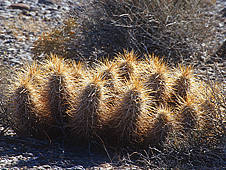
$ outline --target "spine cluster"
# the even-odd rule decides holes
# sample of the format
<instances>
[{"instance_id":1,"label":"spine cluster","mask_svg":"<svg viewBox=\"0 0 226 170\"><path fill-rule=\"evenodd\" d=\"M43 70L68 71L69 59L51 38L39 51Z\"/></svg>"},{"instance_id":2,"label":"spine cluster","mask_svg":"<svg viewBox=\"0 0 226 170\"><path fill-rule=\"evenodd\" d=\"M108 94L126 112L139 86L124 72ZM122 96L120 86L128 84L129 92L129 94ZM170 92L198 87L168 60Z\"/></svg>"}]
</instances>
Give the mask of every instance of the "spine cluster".
<instances>
[{"instance_id":1,"label":"spine cluster","mask_svg":"<svg viewBox=\"0 0 226 170\"><path fill-rule=\"evenodd\" d=\"M32 136L40 138L54 138L64 136L70 137L70 139L88 141L99 138L113 145L130 145L137 146L158 145L165 141L168 135L172 132L179 132L186 135L195 130L213 129L207 132L214 133L214 120L219 119L216 109L214 98L209 87L203 82L194 77L192 67L186 67L181 65L175 68L170 68L161 60L154 56L147 56L146 59L138 60L136 55L133 52L117 55L114 61L106 61L96 64L94 68L88 68L81 63L77 63L52 56L45 62L39 65L35 63L20 72L12 92L12 112L14 124L14 128L18 135L25 136Z\"/></svg>"}]
</instances>

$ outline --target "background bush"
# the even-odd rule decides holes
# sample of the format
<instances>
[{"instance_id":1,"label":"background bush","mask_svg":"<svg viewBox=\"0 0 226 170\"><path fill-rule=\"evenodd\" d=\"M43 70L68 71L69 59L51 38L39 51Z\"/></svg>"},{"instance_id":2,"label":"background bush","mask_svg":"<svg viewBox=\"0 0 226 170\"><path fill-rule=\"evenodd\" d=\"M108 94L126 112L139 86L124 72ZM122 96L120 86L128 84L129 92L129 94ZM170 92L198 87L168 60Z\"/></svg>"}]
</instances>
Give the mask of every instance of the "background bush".
<instances>
[{"instance_id":1,"label":"background bush","mask_svg":"<svg viewBox=\"0 0 226 170\"><path fill-rule=\"evenodd\" d=\"M165 0L95 0L81 7L81 10L76 10L69 15L77 22L66 22L63 27L53 31L47 35L43 35L34 45L34 52L36 57L43 53L45 54L54 53L59 54L65 57L77 59L83 59L93 61L98 58L105 57L112 57L117 52L121 52L125 49L129 50L133 49L140 54L147 53L154 53L160 56L165 56L166 60L171 60L177 63L186 60L190 61L195 58L196 59L202 56L212 55L214 47L212 44L217 38L216 25L216 16L208 14L212 6L205 2L208 1L192 0L187 1Z\"/></svg>"},{"instance_id":2,"label":"background bush","mask_svg":"<svg viewBox=\"0 0 226 170\"><path fill-rule=\"evenodd\" d=\"M76 55L76 51L71 50L67 48L67 44L72 42L76 39L76 35L74 31L73 31L77 26L75 19L71 18L70 18L66 20L65 21L61 27L53 29L52 31L47 32L43 32L36 42L34 42L34 47L33 51L36 57L37 56L38 56L44 53L44 54L48 54L53 53L63 57L73 56Z\"/></svg>"}]
</instances>

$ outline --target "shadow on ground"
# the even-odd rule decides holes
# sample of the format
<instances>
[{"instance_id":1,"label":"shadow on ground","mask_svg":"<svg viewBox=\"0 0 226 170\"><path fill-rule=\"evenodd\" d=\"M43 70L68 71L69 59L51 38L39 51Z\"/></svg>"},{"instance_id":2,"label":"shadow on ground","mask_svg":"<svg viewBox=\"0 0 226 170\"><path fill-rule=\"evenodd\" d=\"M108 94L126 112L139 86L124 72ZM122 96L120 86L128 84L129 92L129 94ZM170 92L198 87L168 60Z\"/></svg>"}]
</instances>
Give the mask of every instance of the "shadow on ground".
<instances>
[{"instance_id":1,"label":"shadow on ground","mask_svg":"<svg viewBox=\"0 0 226 170\"><path fill-rule=\"evenodd\" d=\"M27 168L31 168L43 166L48 166L54 168L54 167L78 169L81 168L88 168L102 164L111 163L111 161L106 152L96 151L96 147L95 149L91 148L96 146L93 144L89 145L90 147L81 146L77 147L67 146L61 142L56 143L52 143L49 141L43 141L35 139L29 138L22 138L14 136L0 136L0 168L3 161L5 160L9 160L7 164L3 167L9 168L16 167L21 168L25 167Z\"/></svg>"}]
</instances>

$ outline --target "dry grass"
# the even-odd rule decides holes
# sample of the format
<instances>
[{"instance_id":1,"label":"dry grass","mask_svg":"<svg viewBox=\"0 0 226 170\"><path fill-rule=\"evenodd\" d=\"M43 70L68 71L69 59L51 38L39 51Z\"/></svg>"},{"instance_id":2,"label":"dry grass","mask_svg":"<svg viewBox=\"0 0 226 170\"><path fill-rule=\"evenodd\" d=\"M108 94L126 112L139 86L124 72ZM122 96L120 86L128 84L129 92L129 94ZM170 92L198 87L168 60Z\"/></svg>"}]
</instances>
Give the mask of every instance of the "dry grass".
<instances>
[{"instance_id":1,"label":"dry grass","mask_svg":"<svg viewBox=\"0 0 226 170\"><path fill-rule=\"evenodd\" d=\"M38 41L34 45L34 54L37 56L42 53L49 54L50 52L59 54L65 57L81 60L95 61L97 59L116 56L114 53L123 52L123 49L134 50L139 54L150 53L154 53L159 56L165 56L165 59L170 60L177 63L185 60L189 61L200 58L202 56L211 56L216 47L211 47L216 38L216 23L218 22L214 15L209 15L208 12L214 7L205 1L193 0L184 2L163 0L146 1L128 0L97 0L83 7L82 12L75 12L70 15L75 18L76 23L70 19L61 27L40 37Z\"/></svg>"},{"instance_id":2,"label":"dry grass","mask_svg":"<svg viewBox=\"0 0 226 170\"><path fill-rule=\"evenodd\" d=\"M70 19L65 20L64 24L60 28L56 28L51 31L47 32L43 32L41 36L39 38L34 44L33 52L36 57L44 53L45 54L49 55L52 53L67 58L70 56L72 56L76 55L77 52L74 50L74 51L68 47L68 44L74 41L77 37L76 32L75 34L74 30L77 26L76 20L72 18L68 18ZM77 46L73 47L76 48L76 47Z\"/></svg>"}]
</instances>

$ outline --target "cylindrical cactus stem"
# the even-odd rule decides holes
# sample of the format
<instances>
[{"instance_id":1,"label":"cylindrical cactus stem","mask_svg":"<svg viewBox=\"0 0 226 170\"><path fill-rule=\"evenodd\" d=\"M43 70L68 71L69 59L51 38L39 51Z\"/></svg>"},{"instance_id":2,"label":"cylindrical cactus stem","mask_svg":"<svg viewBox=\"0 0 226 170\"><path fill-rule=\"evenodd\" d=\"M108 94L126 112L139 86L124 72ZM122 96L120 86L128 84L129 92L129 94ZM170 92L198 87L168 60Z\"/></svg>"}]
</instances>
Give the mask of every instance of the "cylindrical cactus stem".
<instances>
[{"instance_id":1,"label":"cylindrical cactus stem","mask_svg":"<svg viewBox=\"0 0 226 170\"><path fill-rule=\"evenodd\" d=\"M216 114L217 112L215 107L214 104L207 100L203 102L199 107L200 116L199 117L199 124L201 128L201 129L205 129L209 131L214 129L212 128L216 127L214 125L214 120L215 122L217 118Z\"/></svg>"},{"instance_id":2,"label":"cylindrical cactus stem","mask_svg":"<svg viewBox=\"0 0 226 170\"><path fill-rule=\"evenodd\" d=\"M116 59L117 71L118 75L121 80L121 81L125 82L130 80L134 73L134 69L137 62L137 60L136 56L133 51L129 52L126 52L125 50L124 55L123 54L119 54L117 58Z\"/></svg>"},{"instance_id":3,"label":"cylindrical cactus stem","mask_svg":"<svg viewBox=\"0 0 226 170\"><path fill-rule=\"evenodd\" d=\"M26 69L23 73L19 73L18 82L16 82L12 98L13 99L12 104L12 119L14 120L14 124L12 126L15 130L18 135L23 136L33 136L38 138L47 137L45 133L46 133L47 129L47 123L49 120L48 116L43 108L43 102L40 95L39 90L40 84L40 79L39 77L41 73L39 68L35 62L33 65L27 67Z\"/></svg>"},{"instance_id":4,"label":"cylindrical cactus stem","mask_svg":"<svg viewBox=\"0 0 226 170\"><path fill-rule=\"evenodd\" d=\"M48 93L46 97L48 98L47 102L51 113L51 115L55 121L56 125L57 126L61 129L68 121L68 117L66 114L66 112L68 108L68 104L67 100L69 97L67 90L64 83L65 83L65 78L61 75L55 75L54 74L49 77L48 78L48 83L46 89L46 90Z\"/></svg>"},{"instance_id":5,"label":"cylindrical cactus stem","mask_svg":"<svg viewBox=\"0 0 226 170\"><path fill-rule=\"evenodd\" d=\"M158 108L154 109L149 113L149 117L141 121L140 128L144 129L146 129L144 133L143 134L143 145L144 147L151 146L161 146L162 144L166 139L170 131L174 128L175 124L175 120L173 116L173 114L171 110L165 106L159 106ZM144 128L144 126L146 123L146 127Z\"/></svg>"},{"instance_id":6,"label":"cylindrical cactus stem","mask_svg":"<svg viewBox=\"0 0 226 170\"><path fill-rule=\"evenodd\" d=\"M197 125L198 121L198 114L197 109L195 103L195 98L192 98L192 96L189 96L187 99L187 101L180 101L180 104L178 104L177 111L177 120L181 125L182 126L185 133L189 132L194 129Z\"/></svg>"},{"instance_id":7,"label":"cylindrical cactus stem","mask_svg":"<svg viewBox=\"0 0 226 170\"><path fill-rule=\"evenodd\" d=\"M207 146L209 146L211 147L218 142L219 142L219 139L224 136L225 132L225 109L221 110L218 105L217 107L216 104L217 103L212 103L212 101L206 100L200 105L199 106L199 112L198 123L199 123L197 128L199 132L198 134L199 140L199 141L203 143Z\"/></svg>"},{"instance_id":8,"label":"cylindrical cactus stem","mask_svg":"<svg viewBox=\"0 0 226 170\"><path fill-rule=\"evenodd\" d=\"M60 134L66 135L65 128L65 126L68 124L70 117L67 113L67 111L69 108L69 102L71 98L73 90L73 86L78 78L74 77L72 77L72 74L77 74L72 71L72 70L64 60L64 59L52 55L51 57L44 67L46 72L45 77L45 83L46 83L43 89L43 94L42 92L43 97L47 99L46 101L46 105L48 106L50 114L55 123L52 124L53 128L55 132L55 136L60 136Z\"/></svg>"},{"instance_id":9,"label":"cylindrical cactus stem","mask_svg":"<svg viewBox=\"0 0 226 170\"><path fill-rule=\"evenodd\" d=\"M71 121L69 126L71 127L72 134L74 138L86 141L89 141L97 137L97 133L101 131L102 126L102 122L107 113L105 113L106 108L104 101L104 83L100 76L93 76L95 77L91 77L83 82L82 88L80 88L80 92L77 93L78 95L74 100L71 105L72 107L70 111L69 110L71 117L72 115L72 121Z\"/></svg>"},{"instance_id":10,"label":"cylindrical cactus stem","mask_svg":"<svg viewBox=\"0 0 226 170\"><path fill-rule=\"evenodd\" d=\"M77 84L78 84L83 81L84 77L87 76L87 72L84 69L84 64L80 62L77 63L73 61L73 63L72 61L69 65L70 68L68 68L68 72L70 72L70 76L72 77L74 83Z\"/></svg>"},{"instance_id":11,"label":"cylindrical cactus stem","mask_svg":"<svg viewBox=\"0 0 226 170\"><path fill-rule=\"evenodd\" d=\"M225 131L225 128L224 123L226 119L225 118L225 110L220 103L225 103L223 102L224 98L225 97L221 95L224 94L220 91L224 89L218 85L217 86L216 84L211 86L207 85L199 89L200 93L199 96L199 100L200 104L198 106L199 118L198 116L199 127L198 129L203 131L206 135L212 136L212 138L214 138L219 134Z\"/></svg>"},{"instance_id":12,"label":"cylindrical cactus stem","mask_svg":"<svg viewBox=\"0 0 226 170\"><path fill-rule=\"evenodd\" d=\"M150 109L150 105L147 104L152 100L149 100L149 97L147 93L143 88L141 82L133 77L131 77L131 81L127 82L125 86L121 88L121 93L113 112L109 122L108 123L110 130L112 134L112 138L114 138L117 144L119 143L123 145L135 143L140 141L142 137L142 134L137 133L138 129L138 125L140 125L139 121L146 118L148 114Z\"/></svg>"},{"instance_id":13,"label":"cylindrical cactus stem","mask_svg":"<svg viewBox=\"0 0 226 170\"><path fill-rule=\"evenodd\" d=\"M104 82L105 80L105 86L111 88L113 91L115 84L115 82L118 77L116 70L116 63L108 61L109 60L107 60L103 62L99 62L96 68L96 75L97 73Z\"/></svg>"},{"instance_id":14,"label":"cylindrical cactus stem","mask_svg":"<svg viewBox=\"0 0 226 170\"><path fill-rule=\"evenodd\" d=\"M141 76L144 82L144 89L145 87L148 91L149 89L149 95L153 97L153 99L157 105L158 106L161 104L165 103L165 102L169 95L171 88L170 84L169 83L169 71L165 63L164 62L153 55L148 57L147 57L143 66L143 71L141 71Z\"/></svg>"},{"instance_id":15,"label":"cylindrical cactus stem","mask_svg":"<svg viewBox=\"0 0 226 170\"><path fill-rule=\"evenodd\" d=\"M193 79L194 78L193 71L191 67L191 66L186 67L181 65L180 64L178 68L174 70L174 74L172 76L176 77L174 79L174 81L172 87L173 91L171 96L170 103L174 105L180 103L179 101L182 100L186 100L187 96L188 92L189 93Z\"/></svg>"},{"instance_id":16,"label":"cylindrical cactus stem","mask_svg":"<svg viewBox=\"0 0 226 170\"><path fill-rule=\"evenodd\" d=\"M15 101L13 102L15 109L14 111L13 109L13 119L16 119L14 124L16 133L20 136L32 136L36 134L37 122L37 118L38 120L34 107L34 105L31 99L32 98L30 92L30 90L26 87L25 87L22 86L17 89L16 90L14 96L15 94Z\"/></svg>"},{"instance_id":17,"label":"cylindrical cactus stem","mask_svg":"<svg viewBox=\"0 0 226 170\"><path fill-rule=\"evenodd\" d=\"M104 82L104 85L107 97L109 106L110 107L114 106L116 99L120 92L119 91L119 87L120 89L122 85L123 87L123 83L121 82L119 77L117 73L117 69L116 67L117 63L115 62L111 62L107 60L107 61L102 62L98 63L98 64L95 70L96 73L94 74L99 75L100 79Z\"/></svg>"}]
</instances>

